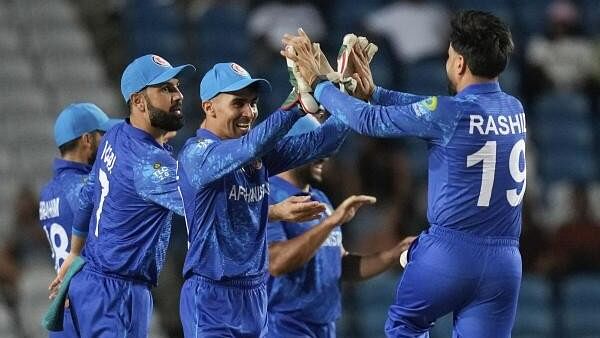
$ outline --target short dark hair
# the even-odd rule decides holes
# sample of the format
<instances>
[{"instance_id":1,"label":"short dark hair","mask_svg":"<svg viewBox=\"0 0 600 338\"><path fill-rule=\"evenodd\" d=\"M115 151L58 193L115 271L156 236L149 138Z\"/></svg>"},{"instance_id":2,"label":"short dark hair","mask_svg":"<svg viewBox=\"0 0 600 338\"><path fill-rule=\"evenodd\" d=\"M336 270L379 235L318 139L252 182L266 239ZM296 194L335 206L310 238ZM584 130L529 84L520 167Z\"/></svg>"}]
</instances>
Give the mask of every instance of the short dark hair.
<instances>
[{"instance_id":1,"label":"short dark hair","mask_svg":"<svg viewBox=\"0 0 600 338\"><path fill-rule=\"evenodd\" d=\"M490 13L480 11L468 10L457 13L451 21L451 26L450 43L453 49L464 58L467 65L473 75L489 78L493 78L499 75L506 67L514 47L511 34L507 25L502 22L499 18Z\"/></svg>"},{"instance_id":2,"label":"short dark hair","mask_svg":"<svg viewBox=\"0 0 600 338\"><path fill-rule=\"evenodd\" d=\"M59 147L59 151L61 156L63 156L67 153L74 150L78 145L79 141L81 138L81 136L74 139L65 143L60 146Z\"/></svg>"}]
</instances>

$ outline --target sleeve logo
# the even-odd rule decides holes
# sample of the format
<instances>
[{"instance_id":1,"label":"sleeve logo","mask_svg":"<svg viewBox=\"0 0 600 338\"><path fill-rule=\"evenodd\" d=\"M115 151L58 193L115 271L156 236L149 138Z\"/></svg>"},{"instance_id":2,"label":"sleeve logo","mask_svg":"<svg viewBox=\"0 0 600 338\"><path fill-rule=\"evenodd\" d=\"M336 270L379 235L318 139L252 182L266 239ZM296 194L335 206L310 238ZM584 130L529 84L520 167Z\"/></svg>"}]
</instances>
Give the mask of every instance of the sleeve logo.
<instances>
[{"instance_id":1,"label":"sleeve logo","mask_svg":"<svg viewBox=\"0 0 600 338\"><path fill-rule=\"evenodd\" d=\"M421 117L422 116L430 113L436 110L438 105L438 100L437 96L431 96L431 97L413 104L412 106L417 117Z\"/></svg>"}]
</instances>

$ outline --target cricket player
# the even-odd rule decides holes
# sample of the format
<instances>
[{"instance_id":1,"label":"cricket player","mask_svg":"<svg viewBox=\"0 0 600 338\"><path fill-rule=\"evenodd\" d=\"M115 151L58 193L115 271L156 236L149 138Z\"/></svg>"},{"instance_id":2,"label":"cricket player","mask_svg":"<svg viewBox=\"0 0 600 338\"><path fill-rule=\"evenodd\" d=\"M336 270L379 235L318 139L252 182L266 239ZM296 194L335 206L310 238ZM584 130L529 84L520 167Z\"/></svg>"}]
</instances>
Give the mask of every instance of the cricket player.
<instances>
[{"instance_id":1,"label":"cricket player","mask_svg":"<svg viewBox=\"0 0 600 338\"><path fill-rule=\"evenodd\" d=\"M183 198L188 229L189 248L184 267L185 280L180 299L180 312L185 337L263 337L267 330L267 306L266 281L268 276L266 231L269 187L269 177L316 159L324 157L338 149L349 130L335 118L329 120L316 131L298 137L282 138L303 113L297 109L279 109L255 127L251 127L257 116L258 96L271 88L265 79L253 79L245 69L234 63L219 63L207 72L201 81L200 96L206 117L196 135L188 140L179 155L179 182Z\"/></svg>"},{"instance_id":2,"label":"cricket player","mask_svg":"<svg viewBox=\"0 0 600 338\"><path fill-rule=\"evenodd\" d=\"M361 195L348 197L334 212L331 203L325 194L310 185L322 182L322 168L325 160L317 160L303 166L289 170L271 178L269 182L270 188L269 203L273 204L291 196L309 195L312 199L327 205L327 211L320 219L304 222L269 222L267 226L267 237L269 245L269 270L271 275L268 282L268 337L315 337L331 338L336 337L336 328L335 321L341 316L341 300L340 279L349 280L363 280L373 277L399 262L400 254L407 249L415 237L408 237L391 249L364 256L348 253L343 246L340 225L349 222L362 205L374 203L376 198ZM313 116L307 115L296 122L287 135L292 136L309 132L318 128L319 123Z\"/></svg>"},{"instance_id":3,"label":"cricket player","mask_svg":"<svg viewBox=\"0 0 600 338\"><path fill-rule=\"evenodd\" d=\"M60 158L54 159L54 171L52 180L43 187L40 197L39 215L41 224L50 244L55 271L58 271L70 252L70 240L74 215L79 210L79 194L90 173L102 135L119 120L112 120L98 107L92 103L76 103L68 106L59 115L54 126L54 134L55 142L60 152ZM74 327L71 314L68 307L65 312L63 323L63 332L49 332L49 337L78 337Z\"/></svg>"},{"instance_id":4,"label":"cricket player","mask_svg":"<svg viewBox=\"0 0 600 338\"><path fill-rule=\"evenodd\" d=\"M365 53L355 47L353 60L356 71L353 75L358 84L355 95L369 103L341 93L319 73L310 49L310 41L305 37L285 36L284 42L293 46L298 54L281 51L298 64L301 74L314 89L315 98L332 114L361 134L379 137L416 136L428 142L429 156L428 216L431 227L421 234L409 249L409 262L398 286L395 302L390 308L385 328L388 337L426 337L436 319L450 312L454 314L454 337L509 337L514 321L521 276L521 258L518 247L521 224L521 207L526 185L525 141L526 137L525 115L521 103L515 98L503 92L498 83L498 77L507 65L513 46L510 32L505 24L492 14L476 11L465 11L457 14L451 21L452 28L446 66L452 96L420 96L391 91L374 86Z\"/></svg>"},{"instance_id":5,"label":"cricket player","mask_svg":"<svg viewBox=\"0 0 600 338\"><path fill-rule=\"evenodd\" d=\"M74 223L71 257L80 253L84 243L86 264L80 272L73 277L68 292L72 312L77 330L82 337L147 337L153 305L150 288L156 285L158 276L164 262L170 234L172 213L184 214L176 177L177 163L162 143L168 133L180 129L183 125L182 101L183 96L179 88L179 79L185 71L195 70L192 65L173 67L159 55L145 55L131 62L123 73L121 81L122 95L129 108L130 116L126 121L110 129L102 139L88 185L83 188L80 199L81 206ZM50 287L55 287L62 278L60 274Z\"/></svg>"}]
</instances>

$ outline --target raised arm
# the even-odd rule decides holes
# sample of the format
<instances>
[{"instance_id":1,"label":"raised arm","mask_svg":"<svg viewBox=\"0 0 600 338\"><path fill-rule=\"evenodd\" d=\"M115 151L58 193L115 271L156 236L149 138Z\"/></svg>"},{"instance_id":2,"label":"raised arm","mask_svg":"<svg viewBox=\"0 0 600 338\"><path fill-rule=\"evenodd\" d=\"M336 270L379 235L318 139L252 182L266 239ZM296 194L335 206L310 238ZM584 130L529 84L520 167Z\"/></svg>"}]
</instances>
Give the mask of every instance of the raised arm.
<instances>
[{"instance_id":1,"label":"raised arm","mask_svg":"<svg viewBox=\"0 0 600 338\"><path fill-rule=\"evenodd\" d=\"M267 154L263 158L271 176L299 166L317 159L326 157L336 152L346 138L350 130L347 126L338 119L334 117L330 117L324 124L314 131L302 134L296 136L286 137L282 140Z\"/></svg>"},{"instance_id":2,"label":"raised arm","mask_svg":"<svg viewBox=\"0 0 600 338\"><path fill-rule=\"evenodd\" d=\"M411 104L387 106L372 105L343 93L338 90L329 82L325 81L317 85L315 95L318 101L334 116L341 120L351 128L361 134L376 137L414 136L429 140L441 140L452 134L458 120L453 115L459 110L448 108L454 104L446 98L434 96Z\"/></svg>"},{"instance_id":3,"label":"raised arm","mask_svg":"<svg viewBox=\"0 0 600 338\"><path fill-rule=\"evenodd\" d=\"M371 104L385 106L403 105L407 105L415 103L429 98L426 96L407 93L390 90L380 87L375 87L375 88L369 100Z\"/></svg>"},{"instance_id":4,"label":"raised arm","mask_svg":"<svg viewBox=\"0 0 600 338\"><path fill-rule=\"evenodd\" d=\"M253 128L242 138L219 141L208 139L203 139L194 144L187 144L180 158L181 164L190 178L193 185L197 187L210 183L239 168L251 161L263 156L274 147L277 143L303 114L296 110L289 111L283 110L277 110L264 121Z\"/></svg>"}]
</instances>

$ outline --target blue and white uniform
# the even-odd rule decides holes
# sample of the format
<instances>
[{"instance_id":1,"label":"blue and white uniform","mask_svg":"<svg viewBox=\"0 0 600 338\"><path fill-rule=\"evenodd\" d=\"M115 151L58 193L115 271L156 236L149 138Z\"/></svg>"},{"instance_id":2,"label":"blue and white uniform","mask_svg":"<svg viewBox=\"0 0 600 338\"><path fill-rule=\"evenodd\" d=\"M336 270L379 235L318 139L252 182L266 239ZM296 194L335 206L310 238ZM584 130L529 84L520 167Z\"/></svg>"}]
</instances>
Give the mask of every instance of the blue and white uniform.
<instances>
[{"instance_id":1,"label":"blue and white uniform","mask_svg":"<svg viewBox=\"0 0 600 338\"><path fill-rule=\"evenodd\" d=\"M55 158L53 178L41 191L40 198L39 215L42 227L50 243L55 271L59 270L70 251L70 241L74 214L78 211L80 191L86 182L91 169L90 165ZM66 309L63 324L63 332L50 332L49 337L54 338L78 337L69 309Z\"/></svg>"},{"instance_id":2,"label":"blue and white uniform","mask_svg":"<svg viewBox=\"0 0 600 338\"><path fill-rule=\"evenodd\" d=\"M231 337L249 336L256 337L265 335L267 327L267 305L266 280L268 275L266 229L268 211L269 177L319 158L323 158L337 150L347 135L348 129L336 119L331 119L316 131L300 136L282 138L301 115L296 111L278 110L241 138L224 140L205 129L199 129L196 136L188 140L180 154L179 182L183 198L189 237L189 248L184 267L185 282L181 294L180 314L186 337L206 336Z\"/></svg>"},{"instance_id":3,"label":"blue and white uniform","mask_svg":"<svg viewBox=\"0 0 600 338\"><path fill-rule=\"evenodd\" d=\"M155 286L164 261L171 231L172 212L183 215L183 206L178 188L176 175L177 163L170 153L149 134L126 121L117 125L107 132L101 142L91 175L80 196L80 209L76 216L74 231L84 234L89 230L85 246L86 266L72 279L68 294L76 322L83 337L146 337L153 307L150 287Z\"/></svg>"},{"instance_id":4,"label":"blue and white uniform","mask_svg":"<svg viewBox=\"0 0 600 338\"><path fill-rule=\"evenodd\" d=\"M336 330L335 321L341 316L341 294L340 287L342 252L342 232L338 225L331 233L312 258L303 266L297 270L278 277L270 276L267 285L269 299L268 310L268 337L299 337L332 338L336 336ZM308 193L313 201L317 201L326 205L326 211L319 219L300 223L282 221L270 222L267 226L267 239L269 243L287 241L299 236L319 224L330 215L333 209L330 201L322 191L311 187ZM269 204L273 205L282 201L291 196L306 194L297 187L282 178L275 176L270 179L270 187Z\"/></svg>"},{"instance_id":5,"label":"blue and white uniform","mask_svg":"<svg viewBox=\"0 0 600 338\"><path fill-rule=\"evenodd\" d=\"M315 92L316 99L333 115L361 134L379 137L415 136L427 141L429 154L428 217L430 226L411 247L408 264L398 287L396 298L389 311L385 333L390 337L424 337L436 319L450 312L454 312L455 321L454 334L461 337L509 337L514 320L521 275L521 258L518 248L518 241L521 229L521 206L526 184L525 140L526 136L525 115L521 103L515 98L501 91L497 82L470 85L453 97L440 96L426 97L390 91L377 87L369 104L340 93L331 83L323 82L318 85Z\"/></svg>"}]
</instances>

